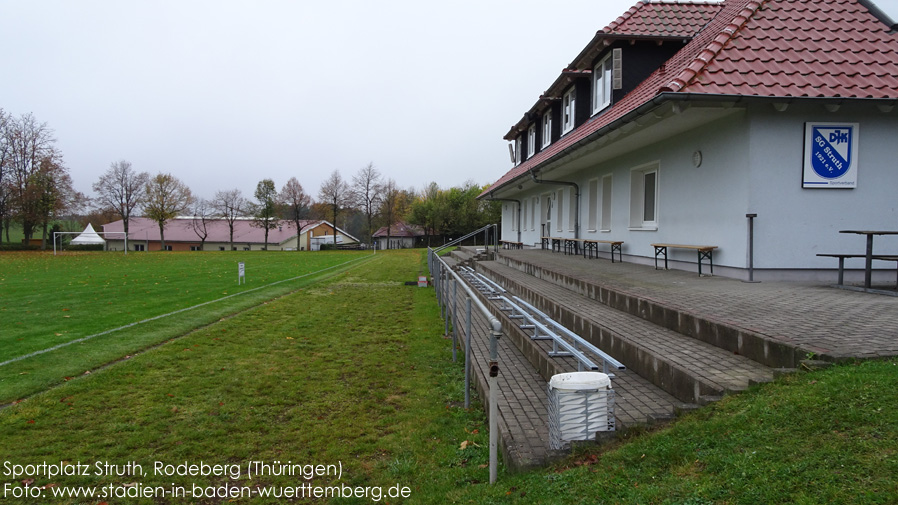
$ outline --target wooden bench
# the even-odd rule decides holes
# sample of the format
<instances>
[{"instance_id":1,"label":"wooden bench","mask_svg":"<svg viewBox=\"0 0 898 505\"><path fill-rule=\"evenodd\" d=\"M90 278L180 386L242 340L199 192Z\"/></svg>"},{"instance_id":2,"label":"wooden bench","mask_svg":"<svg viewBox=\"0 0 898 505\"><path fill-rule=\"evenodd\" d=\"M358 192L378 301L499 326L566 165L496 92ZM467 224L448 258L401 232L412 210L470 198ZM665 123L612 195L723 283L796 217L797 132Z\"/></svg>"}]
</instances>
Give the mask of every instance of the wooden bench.
<instances>
[{"instance_id":1,"label":"wooden bench","mask_svg":"<svg viewBox=\"0 0 898 505\"><path fill-rule=\"evenodd\" d=\"M622 254L621 247L624 241L601 240L597 240L589 239L585 241L586 247L592 248L593 253L594 251L597 258L598 256L598 244L610 244L611 248L611 258L613 264L614 262L614 252L618 251L619 261L622 262Z\"/></svg>"},{"instance_id":2,"label":"wooden bench","mask_svg":"<svg viewBox=\"0 0 898 505\"><path fill-rule=\"evenodd\" d=\"M543 236L541 239L541 249L547 249L551 248L553 252L561 252L563 243L563 239L558 237L554 237Z\"/></svg>"},{"instance_id":3,"label":"wooden bench","mask_svg":"<svg viewBox=\"0 0 898 505\"><path fill-rule=\"evenodd\" d=\"M582 247L583 239L568 238L564 238L563 241L564 254L579 254Z\"/></svg>"},{"instance_id":4,"label":"wooden bench","mask_svg":"<svg viewBox=\"0 0 898 505\"><path fill-rule=\"evenodd\" d=\"M664 268L668 270L668 257L667 253L668 248L689 249L697 251L698 259L698 272L701 277L702 273L702 261L705 259L709 260L711 275L713 275L713 250L719 246L695 245L673 244L660 243L656 244L651 244L655 250L655 269L658 269L658 258L659 254L664 256Z\"/></svg>"},{"instance_id":5,"label":"wooden bench","mask_svg":"<svg viewBox=\"0 0 898 505\"><path fill-rule=\"evenodd\" d=\"M826 254L820 253L815 256L822 257L831 257L838 258L838 285L841 286L844 284L844 262L846 258L866 258L866 254ZM894 261L898 262L898 255L872 255L872 259L886 261ZM898 289L898 279L896 279L896 289Z\"/></svg>"},{"instance_id":6,"label":"wooden bench","mask_svg":"<svg viewBox=\"0 0 898 505\"><path fill-rule=\"evenodd\" d=\"M523 243L521 242L509 241L504 240L500 241L503 247L503 249L523 249Z\"/></svg>"}]
</instances>

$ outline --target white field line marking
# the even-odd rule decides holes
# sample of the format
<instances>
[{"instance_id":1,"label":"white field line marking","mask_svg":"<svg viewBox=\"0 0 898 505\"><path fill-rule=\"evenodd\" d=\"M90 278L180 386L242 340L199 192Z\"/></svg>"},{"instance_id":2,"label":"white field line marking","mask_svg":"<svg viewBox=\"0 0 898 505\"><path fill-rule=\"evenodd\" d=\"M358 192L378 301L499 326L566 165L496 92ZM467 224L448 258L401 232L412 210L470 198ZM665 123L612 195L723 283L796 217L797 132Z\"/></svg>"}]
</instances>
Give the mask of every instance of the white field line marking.
<instances>
[{"instance_id":1,"label":"white field line marking","mask_svg":"<svg viewBox=\"0 0 898 505\"><path fill-rule=\"evenodd\" d=\"M0 362L0 367L46 353L51 352L70 345L83 342L97 337L109 334L145 323L150 322L215 303L231 298L286 282L292 281L323 272L363 259L368 259L373 258L373 255L353 259L343 263L305 274L295 277L273 282L267 285L261 286L186 308L181 309L165 314L156 316L119 327L69 341L41 350L40 350L2 362Z\"/></svg>"}]
</instances>

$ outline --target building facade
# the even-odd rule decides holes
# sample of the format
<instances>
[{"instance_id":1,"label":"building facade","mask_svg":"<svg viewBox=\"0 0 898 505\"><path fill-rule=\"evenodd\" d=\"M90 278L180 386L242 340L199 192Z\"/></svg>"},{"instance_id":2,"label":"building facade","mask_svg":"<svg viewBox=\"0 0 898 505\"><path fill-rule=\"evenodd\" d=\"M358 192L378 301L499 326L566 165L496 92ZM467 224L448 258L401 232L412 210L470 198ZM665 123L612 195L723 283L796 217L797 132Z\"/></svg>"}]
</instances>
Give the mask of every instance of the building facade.
<instances>
[{"instance_id":1,"label":"building facade","mask_svg":"<svg viewBox=\"0 0 898 505\"><path fill-rule=\"evenodd\" d=\"M265 250L265 230L255 225L252 219L244 218L237 219L234 223L233 247L230 238L230 228L227 221L222 219L208 219L204 221L191 217L178 217L165 225L165 242L167 251L188 251ZM336 243L342 245L358 244L358 240L341 229L324 220L300 220L301 232L297 233L296 227L293 221L280 220L277 227L268 231L267 250L319 250L322 244ZM128 251L162 251L160 231L157 222L147 218L133 218L129 221L128 242ZM107 236L107 250L124 250L125 242L121 235L111 234ZM124 231L123 220L103 225L104 232L120 232Z\"/></svg>"},{"instance_id":2,"label":"building facade","mask_svg":"<svg viewBox=\"0 0 898 505\"><path fill-rule=\"evenodd\" d=\"M898 168L893 145L898 136L898 31L894 22L867 1L729 0L722 3L639 3L598 34L505 137L514 147L516 165L480 196L503 200L503 239L538 246L543 236L623 241L624 260L652 264L655 243L715 245L714 273L746 278L751 253L757 278L831 279L836 259L816 257L817 253L864 253L864 237L839 232L843 230L898 230L898 211L891 195L898 189ZM669 250L672 266L693 269L695 251ZM876 237L876 254L898 254L898 236ZM894 264L883 264L879 274L894 277Z\"/></svg>"}]
</instances>

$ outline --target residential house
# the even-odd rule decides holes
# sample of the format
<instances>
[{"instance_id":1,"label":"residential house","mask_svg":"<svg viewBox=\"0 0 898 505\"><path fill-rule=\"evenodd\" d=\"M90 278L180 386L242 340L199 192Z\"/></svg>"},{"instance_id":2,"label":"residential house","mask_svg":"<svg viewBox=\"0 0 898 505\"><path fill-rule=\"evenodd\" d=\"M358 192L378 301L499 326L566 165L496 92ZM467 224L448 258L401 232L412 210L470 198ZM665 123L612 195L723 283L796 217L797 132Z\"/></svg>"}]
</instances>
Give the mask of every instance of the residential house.
<instances>
[{"instance_id":1,"label":"residential house","mask_svg":"<svg viewBox=\"0 0 898 505\"><path fill-rule=\"evenodd\" d=\"M393 249L412 248L423 245L421 242L425 234L422 228L416 225L411 225L403 221L398 221L389 227L383 226L375 232L373 236L377 249Z\"/></svg>"}]
</instances>

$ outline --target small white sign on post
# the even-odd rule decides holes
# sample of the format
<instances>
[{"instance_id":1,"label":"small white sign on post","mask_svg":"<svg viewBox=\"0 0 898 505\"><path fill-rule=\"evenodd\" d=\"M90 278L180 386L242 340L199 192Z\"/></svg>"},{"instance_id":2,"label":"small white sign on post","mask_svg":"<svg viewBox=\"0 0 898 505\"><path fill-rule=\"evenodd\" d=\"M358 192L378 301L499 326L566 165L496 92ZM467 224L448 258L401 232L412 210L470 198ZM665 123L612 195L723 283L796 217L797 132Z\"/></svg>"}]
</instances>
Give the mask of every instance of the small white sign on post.
<instances>
[{"instance_id":1,"label":"small white sign on post","mask_svg":"<svg viewBox=\"0 0 898 505\"><path fill-rule=\"evenodd\" d=\"M238 265L238 285L247 283L246 282L245 277L245 267L244 262L239 262Z\"/></svg>"},{"instance_id":2,"label":"small white sign on post","mask_svg":"<svg viewBox=\"0 0 898 505\"><path fill-rule=\"evenodd\" d=\"M428 280L426 276L418 276L418 287L428 287Z\"/></svg>"}]
</instances>

